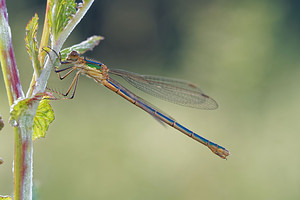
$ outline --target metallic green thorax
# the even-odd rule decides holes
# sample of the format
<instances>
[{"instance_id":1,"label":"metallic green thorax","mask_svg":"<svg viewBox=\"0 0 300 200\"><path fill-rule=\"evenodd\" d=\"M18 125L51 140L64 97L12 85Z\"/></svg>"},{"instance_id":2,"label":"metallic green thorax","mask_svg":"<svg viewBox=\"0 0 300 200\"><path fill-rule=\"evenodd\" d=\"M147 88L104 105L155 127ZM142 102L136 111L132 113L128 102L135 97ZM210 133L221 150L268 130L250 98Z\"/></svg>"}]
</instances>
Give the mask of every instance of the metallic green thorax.
<instances>
[{"instance_id":1,"label":"metallic green thorax","mask_svg":"<svg viewBox=\"0 0 300 200\"><path fill-rule=\"evenodd\" d=\"M85 58L86 64L87 66L93 68L100 70L101 70L102 63L99 62L86 59Z\"/></svg>"}]
</instances>

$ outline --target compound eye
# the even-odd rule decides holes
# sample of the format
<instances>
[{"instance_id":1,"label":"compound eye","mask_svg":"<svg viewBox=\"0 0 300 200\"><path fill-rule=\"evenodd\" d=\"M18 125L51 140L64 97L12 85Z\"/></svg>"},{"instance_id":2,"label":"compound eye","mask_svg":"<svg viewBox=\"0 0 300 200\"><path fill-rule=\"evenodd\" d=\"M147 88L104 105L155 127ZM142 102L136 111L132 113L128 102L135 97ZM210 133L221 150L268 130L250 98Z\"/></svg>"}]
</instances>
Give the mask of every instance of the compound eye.
<instances>
[{"instance_id":1,"label":"compound eye","mask_svg":"<svg viewBox=\"0 0 300 200\"><path fill-rule=\"evenodd\" d=\"M69 60L73 60L74 61L78 59L79 55L80 54L76 51L71 51L73 52L70 52L67 59Z\"/></svg>"}]
</instances>

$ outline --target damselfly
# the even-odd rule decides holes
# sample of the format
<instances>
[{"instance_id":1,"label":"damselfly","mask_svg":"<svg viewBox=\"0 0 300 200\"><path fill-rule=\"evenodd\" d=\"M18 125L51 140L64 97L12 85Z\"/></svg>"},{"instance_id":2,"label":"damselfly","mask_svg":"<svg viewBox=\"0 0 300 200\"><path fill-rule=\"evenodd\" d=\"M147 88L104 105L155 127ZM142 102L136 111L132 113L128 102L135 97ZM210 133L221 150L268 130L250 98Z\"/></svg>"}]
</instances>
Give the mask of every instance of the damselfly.
<instances>
[{"instance_id":1,"label":"damselfly","mask_svg":"<svg viewBox=\"0 0 300 200\"><path fill-rule=\"evenodd\" d=\"M73 98L75 93L80 74L83 74L93 79L119 95L130 102L152 115L156 119L167 124L208 147L215 154L224 159L231 154L223 147L204 138L183 126L177 122L171 117L130 91L109 76L111 74L120 76L133 86L149 94L168 101L185 106L202 109L216 109L218 106L215 100L205 94L195 85L189 82L181 80L157 76L141 75L123 70L117 69L110 69L105 65L103 63L85 58L79 55L78 51L71 51L63 62L60 60L60 65L65 67L60 69L56 66L55 71L61 80L65 78L77 69L76 74L70 86L64 96L68 96L73 87L73 92L69 98ZM64 75L60 74L65 71Z\"/></svg>"}]
</instances>

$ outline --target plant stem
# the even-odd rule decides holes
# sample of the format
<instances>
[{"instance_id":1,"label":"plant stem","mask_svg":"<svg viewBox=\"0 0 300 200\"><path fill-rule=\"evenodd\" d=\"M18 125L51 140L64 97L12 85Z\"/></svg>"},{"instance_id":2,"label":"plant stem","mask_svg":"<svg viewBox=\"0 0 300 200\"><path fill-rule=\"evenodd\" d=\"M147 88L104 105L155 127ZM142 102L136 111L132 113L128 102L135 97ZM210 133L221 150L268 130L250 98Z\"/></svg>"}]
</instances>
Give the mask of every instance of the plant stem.
<instances>
[{"instance_id":1,"label":"plant stem","mask_svg":"<svg viewBox=\"0 0 300 200\"><path fill-rule=\"evenodd\" d=\"M23 122L21 119L19 126L14 128L15 138L14 166L14 199L17 200L21 199L25 199L32 200L32 153L33 149L32 134L32 127L31 132L27 130L29 126L24 126ZM24 98L24 94L20 82L19 75L14 55L11 37L11 31L9 26L8 19L7 10L5 0L0 0L0 56L3 75L7 93L9 103L10 107L16 100L20 98ZM28 118L24 117L23 120L28 120ZM30 124L30 119L28 124L26 125Z\"/></svg>"},{"instance_id":2,"label":"plant stem","mask_svg":"<svg viewBox=\"0 0 300 200\"><path fill-rule=\"evenodd\" d=\"M21 113L14 125L15 142L14 163L14 200L32 200L33 174L33 124L35 115L39 104L39 100L33 100L28 106L28 108ZM21 85L14 55L11 37L11 31L9 25L6 5L5 0L0 0L0 57L2 70L7 93L9 104L11 108L21 100L25 98ZM63 44L69 35L85 14L93 2L93 0L86 0L67 26L61 33L59 37L56 41L52 41L52 49L59 52ZM53 64L51 60L55 60L56 56L52 54L51 59L47 59L45 66L39 77L33 77L32 86L36 79L36 84L32 92L32 87L30 87L27 98L34 98L36 94L44 92ZM44 38L43 45L47 44L47 39ZM45 36L46 37L50 36L48 32ZM50 29L46 25L44 29ZM47 4L49 7L49 0Z\"/></svg>"},{"instance_id":3,"label":"plant stem","mask_svg":"<svg viewBox=\"0 0 300 200\"><path fill-rule=\"evenodd\" d=\"M5 0L0 0L0 28L1 26L0 33L0 57L3 75L7 93L9 103L10 107L13 103L13 101L21 97L24 97L23 91L20 82L19 75L14 55L12 43L11 38L11 32L8 21L7 9L6 7Z\"/></svg>"},{"instance_id":4,"label":"plant stem","mask_svg":"<svg viewBox=\"0 0 300 200\"><path fill-rule=\"evenodd\" d=\"M39 50L40 54L39 52L39 56L40 66L41 64L41 67L44 62L45 57L46 53L45 51L42 51L42 48L47 47L49 39L50 32L49 27L48 18L48 14L50 6L50 1L47 1L46 11L45 16L43 30Z\"/></svg>"}]
</instances>

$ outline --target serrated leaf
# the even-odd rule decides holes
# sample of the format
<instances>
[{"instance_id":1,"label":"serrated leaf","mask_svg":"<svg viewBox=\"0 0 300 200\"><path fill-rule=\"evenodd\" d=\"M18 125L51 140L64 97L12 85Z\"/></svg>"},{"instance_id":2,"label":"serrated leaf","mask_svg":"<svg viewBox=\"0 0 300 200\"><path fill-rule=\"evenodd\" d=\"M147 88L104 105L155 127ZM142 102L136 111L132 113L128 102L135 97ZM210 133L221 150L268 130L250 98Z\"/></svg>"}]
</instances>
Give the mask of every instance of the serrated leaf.
<instances>
[{"instance_id":1,"label":"serrated leaf","mask_svg":"<svg viewBox=\"0 0 300 200\"><path fill-rule=\"evenodd\" d=\"M54 119L54 113L52 109L50 103L49 105L49 100L45 99L42 99L39 104L34 120L33 129L33 140L37 139L41 137L45 137L45 134L48 129L49 125Z\"/></svg>"},{"instance_id":2,"label":"serrated leaf","mask_svg":"<svg viewBox=\"0 0 300 200\"><path fill-rule=\"evenodd\" d=\"M100 41L104 39L104 37L100 36L91 36L86 40L78 44L74 45L71 47L63 49L60 53L61 53L61 59L64 60L69 53L74 50L78 52L79 54L83 54L87 51L89 50L91 51L96 46L100 43Z\"/></svg>"},{"instance_id":3,"label":"serrated leaf","mask_svg":"<svg viewBox=\"0 0 300 200\"><path fill-rule=\"evenodd\" d=\"M12 126L18 126L18 121L23 112L24 112L28 109L29 103L31 99L27 98L28 99L19 99L14 102L14 103L11 107L10 115L10 119L9 121Z\"/></svg>"},{"instance_id":4,"label":"serrated leaf","mask_svg":"<svg viewBox=\"0 0 300 200\"><path fill-rule=\"evenodd\" d=\"M36 36L37 35L38 23L38 19L39 19L37 14L36 13L28 23L26 27L25 44L27 51L33 64L33 66L36 71L37 75L41 74L40 73L40 67L38 57L38 44Z\"/></svg>"},{"instance_id":5,"label":"serrated leaf","mask_svg":"<svg viewBox=\"0 0 300 200\"><path fill-rule=\"evenodd\" d=\"M0 196L0 200L12 200L12 197L8 196Z\"/></svg>"},{"instance_id":6,"label":"serrated leaf","mask_svg":"<svg viewBox=\"0 0 300 200\"><path fill-rule=\"evenodd\" d=\"M48 12L49 16L48 17L49 21L49 25L51 28L51 33L55 40L57 39L60 33L66 26L73 17L75 15L76 11L77 3L75 3L75 0L52 0L50 4L50 8L51 12Z\"/></svg>"},{"instance_id":7,"label":"serrated leaf","mask_svg":"<svg viewBox=\"0 0 300 200\"><path fill-rule=\"evenodd\" d=\"M52 109L49 103L49 100L45 99L40 100L40 101L39 105L35 114L33 125L33 140L34 140L41 137L45 137L45 134L48 129L49 125L54 119L54 114ZM16 101L12 107L11 110L10 124L13 126L18 126L18 122L21 115L25 113L33 101L41 99L46 94L38 94L35 96L36 97L19 100Z\"/></svg>"}]
</instances>

